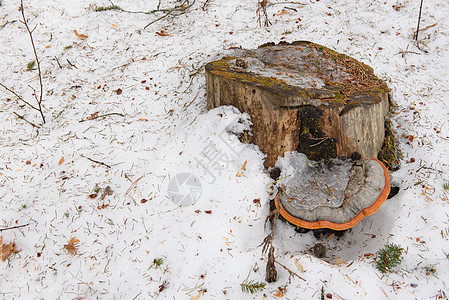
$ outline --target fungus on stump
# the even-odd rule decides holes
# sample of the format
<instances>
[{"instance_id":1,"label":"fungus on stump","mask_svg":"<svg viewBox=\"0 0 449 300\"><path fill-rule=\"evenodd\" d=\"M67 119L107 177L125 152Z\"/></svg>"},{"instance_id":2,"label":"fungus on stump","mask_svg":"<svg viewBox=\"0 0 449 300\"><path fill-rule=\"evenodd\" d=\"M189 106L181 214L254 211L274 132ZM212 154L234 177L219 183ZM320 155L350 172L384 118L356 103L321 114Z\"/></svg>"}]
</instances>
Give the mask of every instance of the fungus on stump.
<instances>
[{"instance_id":1,"label":"fungus on stump","mask_svg":"<svg viewBox=\"0 0 449 300\"><path fill-rule=\"evenodd\" d=\"M335 159L326 164L308 161L304 154L296 153L290 153L286 158L286 163L282 177L287 177L283 182L275 199L276 207L280 209L280 214L291 223L302 228L313 229L328 228L334 230L344 230L354 226L366 216L374 214L387 198L390 190L389 172L381 162L375 159L367 159L354 162L350 160L343 161ZM293 166L293 173L287 173L292 170L287 166Z\"/></svg>"},{"instance_id":2,"label":"fungus on stump","mask_svg":"<svg viewBox=\"0 0 449 300\"><path fill-rule=\"evenodd\" d=\"M253 50L236 50L233 57L226 57L206 65L207 95L209 109L224 105L232 105L249 114L253 125L252 132L255 143L266 156L265 167L273 167L278 156L282 156L287 151L297 151L305 153L311 161L343 155L349 157L356 151L364 158L376 158L384 140L384 120L389 108L388 89L385 83L374 75L372 68L348 56L338 53L320 45L304 41L291 43L267 44Z\"/></svg>"}]
</instances>

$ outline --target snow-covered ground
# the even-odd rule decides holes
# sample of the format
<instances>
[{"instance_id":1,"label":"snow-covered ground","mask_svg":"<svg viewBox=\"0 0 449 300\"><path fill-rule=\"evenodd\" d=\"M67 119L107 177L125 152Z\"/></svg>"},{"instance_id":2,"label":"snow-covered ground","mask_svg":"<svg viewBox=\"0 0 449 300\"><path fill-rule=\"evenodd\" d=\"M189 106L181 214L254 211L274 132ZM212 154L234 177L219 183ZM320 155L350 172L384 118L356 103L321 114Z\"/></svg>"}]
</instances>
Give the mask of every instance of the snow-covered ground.
<instances>
[{"instance_id":1,"label":"snow-covered ground","mask_svg":"<svg viewBox=\"0 0 449 300\"><path fill-rule=\"evenodd\" d=\"M449 3L439 0L424 1L420 37L422 52L413 41L420 1L317 1L286 2L270 0L267 9L272 26L258 27L255 0L197 0L182 14L174 12L143 29L148 24L167 13L142 14L111 10L96 12L95 8L112 4L102 0L34 0L24 2L25 13L33 33L43 73L45 126L39 114L0 87L0 228L27 225L0 232L4 244L15 243L19 251L0 264L0 295L6 299L191 299L254 299L282 297L286 299L320 299L322 292L333 299L447 299L449 291L449 193L443 186L448 183L449 107L445 102L449 97ZM263 155L256 146L240 144L233 133L243 130L249 124L247 116L230 107L207 111L204 65L225 55L234 47L254 48L265 42L310 40L349 55L372 66L378 76L386 80L399 107L392 120L404 155L400 170L391 173L392 181L400 187L400 193L386 202L376 214L366 218L339 239L333 237L316 240L311 233L297 234L290 225L278 222L274 243L277 260L306 280L302 281L278 266L278 280L253 295L242 292L240 284L245 280L264 281L266 260L258 246L268 233L263 226L269 212L267 187L271 180L263 169ZM34 104L33 89L39 94L37 72L26 67L35 58L19 12L20 1L3 0L0 9L0 82ZM176 206L168 192L170 180L184 172L195 175L202 187L195 190L195 204L183 207ZM376 268L372 254L389 242L399 244L405 249L403 263L393 272L383 276ZM148 11L180 5L180 1L146 1L118 0L115 4L128 11ZM318 260L309 249L319 242L327 247L327 257ZM42 128L37 129L17 117L16 113ZM104 193L108 185L113 193Z\"/></svg>"}]
</instances>

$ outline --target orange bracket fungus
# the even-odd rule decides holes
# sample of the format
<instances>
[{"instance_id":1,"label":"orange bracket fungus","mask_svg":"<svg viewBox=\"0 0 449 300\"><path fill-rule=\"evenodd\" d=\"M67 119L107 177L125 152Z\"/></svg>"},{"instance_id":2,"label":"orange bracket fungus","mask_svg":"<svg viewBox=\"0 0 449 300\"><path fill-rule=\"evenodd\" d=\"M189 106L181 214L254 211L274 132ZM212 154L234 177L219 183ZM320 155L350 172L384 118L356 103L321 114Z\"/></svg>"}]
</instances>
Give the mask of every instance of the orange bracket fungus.
<instances>
[{"instance_id":1,"label":"orange bracket fungus","mask_svg":"<svg viewBox=\"0 0 449 300\"><path fill-rule=\"evenodd\" d=\"M276 207L280 209L280 214L291 223L302 228L315 229L328 228L334 230L345 230L354 226L365 217L376 212L387 198L390 191L390 183L389 172L383 164L376 159L366 159L355 162L349 159L333 159L326 163L310 162L305 155L300 153L291 152L281 159L281 185L275 200Z\"/></svg>"}]
</instances>

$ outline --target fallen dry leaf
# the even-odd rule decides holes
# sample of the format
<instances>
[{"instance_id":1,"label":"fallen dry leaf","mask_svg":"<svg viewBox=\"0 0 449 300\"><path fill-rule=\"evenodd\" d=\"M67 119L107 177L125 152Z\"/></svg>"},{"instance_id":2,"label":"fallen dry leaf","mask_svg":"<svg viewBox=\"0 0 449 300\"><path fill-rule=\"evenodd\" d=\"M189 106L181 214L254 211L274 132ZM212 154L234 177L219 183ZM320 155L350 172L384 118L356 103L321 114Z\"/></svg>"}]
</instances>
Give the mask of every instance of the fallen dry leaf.
<instances>
[{"instance_id":1,"label":"fallen dry leaf","mask_svg":"<svg viewBox=\"0 0 449 300\"><path fill-rule=\"evenodd\" d=\"M107 208L109 205L110 204L102 204L101 206L97 206L98 211L99 210Z\"/></svg>"},{"instance_id":2,"label":"fallen dry leaf","mask_svg":"<svg viewBox=\"0 0 449 300\"><path fill-rule=\"evenodd\" d=\"M88 118L87 116L87 120L92 120L98 117L99 112L94 112L96 113L92 113Z\"/></svg>"},{"instance_id":3,"label":"fallen dry leaf","mask_svg":"<svg viewBox=\"0 0 449 300\"><path fill-rule=\"evenodd\" d=\"M58 165L62 165L60 164L64 163L64 158L63 157L59 160Z\"/></svg>"},{"instance_id":4,"label":"fallen dry leaf","mask_svg":"<svg viewBox=\"0 0 449 300\"><path fill-rule=\"evenodd\" d=\"M78 238L72 237L69 241L67 245L64 245L64 249L70 254L72 255L76 255L78 250L79 245L77 244L80 242Z\"/></svg>"},{"instance_id":5,"label":"fallen dry leaf","mask_svg":"<svg viewBox=\"0 0 449 300\"><path fill-rule=\"evenodd\" d=\"M289 12L284 9L282 11L276 14L277 16L286 15L284 14L289 14Z\"/></svg>"},{"instance_id":6,"label":"fallen dry leaf","mask_svg":"<svg viewBox=\"0 0 449 300\"><path fill-rule=\"evenodd\" d=\"M282 298L284 295L284 293L278 290L279 291L275 291L277 292L272 295L277 298Z\"/></svg>"},{"instance_id":7,"label":"fallen dry leaf","mask_svg":"<svg viewBox=\"0 0 449 300\"><path fill-rule=\"evenodd\" d=\"M163 31L159 31L161 32L156 32L157 35L162 36L168 36L170 35L166 33Z\"/></svg>"},{"instance_id":8,"label":"fallen dry leaf","mask_svg":"<svg viewBox=\"0 0 449 300\"><path fill-rule=\"evenodd\" d=\"M79 34L76 30L73 30L74 34L79 38L82 40L84 40L88 38L88 36L83 34Z\"/></svg>"},{"instance_id":9,"label":"fallen dry leaf","mask_svg":"<svg viewBox=\"0 0 449 300\"><path fill-rule=\"evenodd\" d=\"M204 294L204 290L202 288L199 292L199 294L190 298L190 300L197 300Z\"/></svg>"},{"instance_id":10,"label":"fallen dry leaf","mask_svg":"<svg viewBox=\"0 0 449 300\"><path fill-rule=\"evenodd\" d=\"M243 176L243 172L237 172L236 177L242 177Z\"/></svg>"},{"instance_id":11,"label":"fallen dry leaf","mask_svg":"<svg viewBox=\"0 0 449 300\"><path fill-rule=\"evenodd\" d=\"M6 244L3 244L1 235L0 238L0 260L3 262L8 259L11 255L18 252L17 249L15 242L10 243Z\"/></svg>"}]
</instances>

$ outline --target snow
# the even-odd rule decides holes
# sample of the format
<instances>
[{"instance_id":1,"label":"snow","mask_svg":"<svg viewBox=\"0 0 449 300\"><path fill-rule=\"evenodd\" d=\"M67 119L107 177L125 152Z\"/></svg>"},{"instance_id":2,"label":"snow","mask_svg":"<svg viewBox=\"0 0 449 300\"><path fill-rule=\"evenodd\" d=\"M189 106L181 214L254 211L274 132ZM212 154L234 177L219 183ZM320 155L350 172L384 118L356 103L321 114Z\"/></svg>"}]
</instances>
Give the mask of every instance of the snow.
<instances>
[{"instance_id":1,"label":"snow","mask_svg":"<svg viewBox=\"0 0 449 300\"><path fill-rule=\"evenodd\" d=\"M214 1L197 0L185 13L168 16L143 29L149 23L166 13L138 14L114 10L95 12L94 7L111 5L109 1L33 1L24 2L25 12L34 37L43 72L45 125L38 114L1 87L0 97L0 227L27 226L1 231L3 243L15 242L19 251L0 265L0 292L4 299L149 299L153 298L258 299L280 296L278 287L285 287L284 299L320 299L322 289L336 299L443 299L449 294L449 197L443 186L448 182L448 107L445 102L449 95L449 4L439 0L424 1L421 29L436 24L420 32L421 52L413 41L420 1L306 1L302 4L270 1L267 9L272 25L266 28L257 25L257 1L242 0ZM276 259L308 281L299 280L277 265L279 280L253 295L241 291L240 284L246 279L264 281L266 260L259 246L269 231L263 228L269 209L269 177L263 167L263 155L255 145L240 144L235 134L249 128L248 116L229 106L207 111L204 65L225 56L233 46L252 50L263 43L281 41L309 40L353 57L373 67L377 75L387 81L398 108L392 119L404 156L399 170L391 173L392 182L400 187L400 193L384 203L377 213L364 219L341 238L327 237L317 240L311 233L299 234L289 225L278 221L274 241ZM26 67L34 58L27 32L20 20L19 1L3 0L0 7L0 82L34 104L33 89L39 90L37 72ZM201 183L201 196L193 205L177 206L171 201L167 188L171 179L183 171L197 176ZM405 249L403 262L393 273L382 275L375 267L372 255L388 242L399 244ZM159 1L121 0L113 3L129 11L149 11L157 8ZM309 249L319 242L328 249L325 259L315 258ZM73 236L80 240L78 254L72 255L63 248ZM173 8L179 1L161 0L161 8ZM14 112L42 128L37 129L18 118ZM426 275L425 266L433 266L437 274ZM108 185L114 193L102 198L102 192ZM74 34L74 30L88 36L84 41ZM102 190L92 199L96 186ZM153 262L162 257L160 267Z\"/></svg>"}]
</instances>

